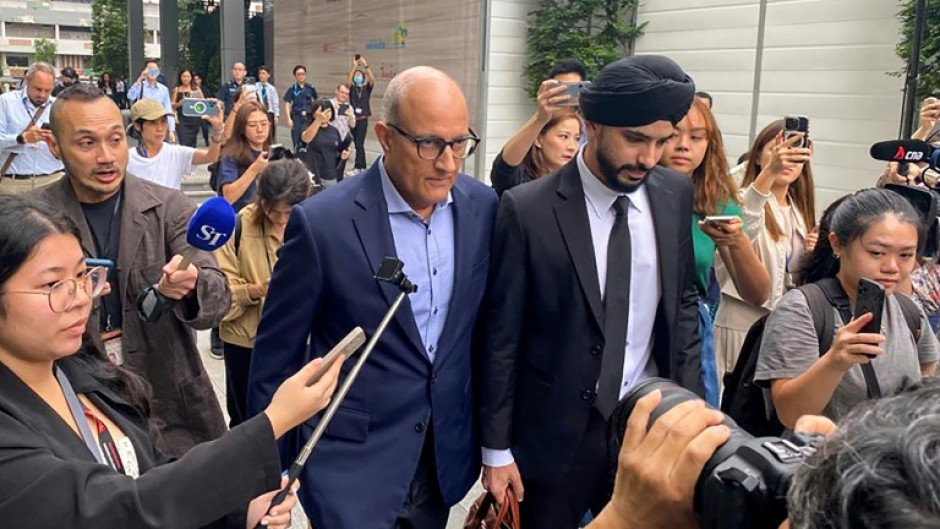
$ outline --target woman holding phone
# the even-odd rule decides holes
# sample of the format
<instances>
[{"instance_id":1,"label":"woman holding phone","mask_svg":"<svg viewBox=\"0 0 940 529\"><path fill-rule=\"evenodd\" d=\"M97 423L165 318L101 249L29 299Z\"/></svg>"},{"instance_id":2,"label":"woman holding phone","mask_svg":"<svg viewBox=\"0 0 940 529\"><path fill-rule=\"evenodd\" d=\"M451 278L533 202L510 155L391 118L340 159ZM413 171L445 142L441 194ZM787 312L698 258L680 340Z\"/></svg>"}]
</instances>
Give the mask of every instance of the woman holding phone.
<instances>
[{"instance_id":1,"label":"woman holding phone","mask_svg":"<svg viewBox=\"0 0 940 529\"><path fill-rule=\"evenodd\" d=\"M770 290L768 299L762 304L752 303L745 298L734 283L731 274L722 261L716 262L716 275L721 287L721 298L715 318L715 342L719 379L733 369L748 331L757 320L771 311L787 291L795 286L801 259L805 253L812 251L818 236L815 232L815 191L811 166L812 146L796 147L805 136L798 134L784 140L784 119L768 124L758 135L749 151L741 192L744 216L744 230L750 235L757 255L770 277Z\"/></svg>"},{"instance_id":2,"label":"woman holding phone","mask_svg":"<svg viewBox=\"0 0 940 529\"><path fill-rule=\"evenodd\" d=\"M219 178L219 193L238 211L250 203L254 196L257 178L267 165L267 152L270 147L269 121L266 109L259 102L246 100L239 107L230 118L232 125L227 129L231 134L224 144L218 170Z\"/></svg>"},{"instance_id":3,"label":"woman holding phone","mask_svg":"<svg viewBox=\"0 0 940 529\"><path fill-rule=\"evenodd\" d=\"M178 122L178 141L180 145L195 148L200 126L202 121L200 117L188 116L183 115L182 110L182 101L187 98L204 99L205 97L201 89L193 84L193 75L190 69L184 69L179 73L177 86L172 90L171 97L172 107L177 114Z\"/></svg>"},{"instance_id":4,"label":"woman holding phone","mask_svg":"<svg viewBox=\"0 0 940 529\"><path fill-rule=\"evenodd\" d=\"M500 195L508 189L550 174L563 166L577 155L582 127L581 119L574 110L573 103L567 93L567 85L553 80L546 80L541 84L537 98L538 110L529 120L505 145L494 161L490 175L494 190Z\"/></svg>"},{"instance_id":5,"label":"woman holding phone","mask_svg":"<svg viewBox=\"0 0 940 529\"><path fill-rule=\"evenodd\" d=\"M907 383L933 374L940 355L940 347L923 313L919 311L921 326L913 335L895 293L899 283L910 274L916 263L918 245L926 233L920 216L910 203L898 194L882 189L861 190L829 208L821 223L828 228L807 261L802 273L805 280L813 282L834 277L854 307L858 301L858 286L861 278L872 280L884 287L885 299L880 333L861 332L873 315L866 313L846 322L837 311L835 334L829 351L819 351L819 340L807 300L802 291L795 289L785 294L766 322L755 374L755 381L769 388L771 401L781 422L790 429L801 415L824 415L836 422L853 407L868 398L868 389L861 365L871 363L883 394L890 395Z\"/></svg>"},{"instance_id":6,"label":"woman holding phone","mask_svg":"<svg viewBox=\"0 0 940 529\"><path fill-rule=\"evenodd\" d=\"M696 262L696 288L699 294L700 313L699 330L703 342L702 353L703 372L707 401L717 406L719 399L719 386L713 337L713 315L719 301L718 286L713 279L716 252L736 287L747 302L757 305L766 302L770 288L770 278L755 252L748 235L744 230L743 215L738 189L731 176L725 155L721 132L711 112L705 103L696 98L687 115L676 125L676 137L665 146L660 165L687 175L693 183L694 191L692 238Z\"/></svg>"},{"instance_id":7,"label":"woman holding phone","mask_svg":"<svg viewBox=\"0 0 940 529\"><path fill-rule=\"evenodd\" d=\"M83 336L94 299L106 285L103 269L86 267L78 229L66 216L46 205L16 196L0 196L0 485L0 518L11 527L82 529L91 527L166 528L252 528L258 523L282 529L290 525L290 509L297 501L292 494L282 506L269 507L275 490L282 482L276 440L324 408L335 388L341 363L337 362L312 386L307 385L323 361L316 359L282 384L265 411L217 440L196 446L176 462L157 452L149 419L149 387L138 375L104 359L98 351L83 347Z\"/></svg>"}]
</instances>

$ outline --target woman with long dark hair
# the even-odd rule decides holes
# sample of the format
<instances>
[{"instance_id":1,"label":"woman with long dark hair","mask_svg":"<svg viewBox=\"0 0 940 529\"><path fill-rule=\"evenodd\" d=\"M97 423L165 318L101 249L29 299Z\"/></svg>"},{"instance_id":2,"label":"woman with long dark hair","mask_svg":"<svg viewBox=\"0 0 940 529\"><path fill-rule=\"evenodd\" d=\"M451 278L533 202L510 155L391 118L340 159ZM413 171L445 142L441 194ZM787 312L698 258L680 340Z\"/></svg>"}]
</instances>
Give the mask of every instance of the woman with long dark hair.
<instances>
[{"instance_id":1,"label":"woman with long dark hair","mask_svg":"<svg viewBox=\"0 0 940 529\"><path fill-rule=\"evenodd\" d=\"M177 129L179 145L195 148L197 137L203 120L199 117L184 116L182 113L182 101L187 98L204 99L205 97L201 89L193 84L193 75L190 69L184 69L179 73L177 86L173 88L171 96L172 107L177 114L178 124Z\"/></svg>"},{"instance_id":2,"label":"woman with long dark hair","mask_svg":"<svg viewBox=\"0 0 940 529\"><path fill-rule=\"evenodd\" d=\"M770 277L770 295L763 304L750 303L738 290L729 272L721 263L717 263L716 274L721 287L721 299L715 318L715 341L719 378L733 369L748 330L758 319L771 311L787 291L795 286L801 258L815 245L815 206L813 174L810 164L812 153L812 145L800 147L803 135L795 135L785 140L783 136L784 120L778 120L771 123L760 132L749 150L745 173L741 186L745 229L751 236L757 255Z\"/></svg>"},{"instance_id":3,"label":"woman with long dark hair","mask_svg":"<svg viewBox=\"0 0 940 529\"><path fill-rule=\"evenodd\" d=\"M83 335L95 299L105 287L106 270L86 266L78 229L66 216L43 204L15 196L0 196L0 477L0 517L6 526L71 528L106 527L154 528L253 527L259 522L284 529L290 524L290 507L297 503L293 495L281 506L270 508L273 491L281 481L276 440L325 407L336 384L341 362L337 362L316 384L307 386L321 361L315 360L282 384L264 412L215 441L196 446L174 463L157 451L149 422L149 385L131 371L108 362L97 350L83 348Z\"/></svg>"},{"instance_id":4,"label":"woman with long dark hair","mask_svg":"<svg viewBox=\"0 0 940 529\"><path fill-rule=\"evenodd\" d=\"M525 125L509 139L494 161L490 176L494 190L500 195L508 189L550 174L563 166L577 155L582 127L581 119L570 105L569 98L565 95L566 85L547 79L540 87L537 99L538 109Z\"/></svg>"},{"instance_id":5,"label":"woman with long dark hair","mask_svg":"<svg viewBox=\"0 0 940 529\"><path fill-rule=\"evenodd\" d=\"M860 332L873 316L866 314L848 321L837 311L832 344L828 351L821 351L812 313L803 291L793 289L783 297L766 322L754 380L768 386L772 403L781 422L790 428L801 415L824 415L836 421L857 404L869 398L868 387L861 365L870 363L883 395L892 394L908 382L933 374L940 349L925 317L919 310L920 326L913 334L900 304L913 302L898 299L897 286L909 276L916 263L917 251L925 232L919 213L900 195L884 189L868 189L848 197L829 209L824 219L819 243L805 263L801 277L806 283L835 279L853 307L857 299L859 280L863 278L877 282L884 288L886 296L880 333Z\"/></svg>"},{"instance_id":6,"label":"woman with long dark hair","mask_svg":"<svg viewBox=\"0 0 940 529\"><path fill-rule=\"evenodd\" d=\"M236 233L216 254L221 268L228 278L232 294L232 306L219 325L220 338L223 343L226 374L226 400L231 428L247 420L247 400L248 378L255 338L269 284L284 238L284 233L292 207L307 198L310 190L310 181L306 167L297 159L283 159L269 163L257 180L257 191L253 202L239 212Z\"/></svg>"}]
</instances>

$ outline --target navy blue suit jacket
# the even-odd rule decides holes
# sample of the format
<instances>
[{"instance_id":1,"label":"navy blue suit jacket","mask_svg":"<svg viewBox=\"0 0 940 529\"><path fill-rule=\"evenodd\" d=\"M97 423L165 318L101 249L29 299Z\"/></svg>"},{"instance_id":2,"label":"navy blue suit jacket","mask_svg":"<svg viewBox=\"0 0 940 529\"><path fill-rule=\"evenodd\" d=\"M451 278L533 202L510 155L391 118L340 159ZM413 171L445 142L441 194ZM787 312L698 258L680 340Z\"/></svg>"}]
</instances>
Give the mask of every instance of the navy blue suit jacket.
<instances>
[{"instance_id":1,"label":"navy blue suit jacket","mask_svg":"<svg viewBox=\"0 0 940 529\"><path fill-rule=\"evenodd\" d=\"M416 470L429 422L433 421L438 476L444 500L451 506L462 499L480 474L480 445L475 411L471 339L486 283L492 232L498 198L490 188L468 176L460 174L452 190L455 221L455 283L450 307L434 364L427 358L407 299L401 307L307 463L300 498L315 527L335 529L389 529L400 512ZM374 165L363 173L305 201L293 210L262 315L252 360L249 384L249 412L263 411L280 383L298 370L307 359L306 346L309 337L311 355L322 356L355 326L361 326L370 337L397 294L396 288L372 278L384 257L396 255L378 167ZM320 416L300 426L300 443L308 439ZM341 380L348 372L358 355L345 362ZM296 455L283 453L285 465Z\"/></svg>"}]
</instances>

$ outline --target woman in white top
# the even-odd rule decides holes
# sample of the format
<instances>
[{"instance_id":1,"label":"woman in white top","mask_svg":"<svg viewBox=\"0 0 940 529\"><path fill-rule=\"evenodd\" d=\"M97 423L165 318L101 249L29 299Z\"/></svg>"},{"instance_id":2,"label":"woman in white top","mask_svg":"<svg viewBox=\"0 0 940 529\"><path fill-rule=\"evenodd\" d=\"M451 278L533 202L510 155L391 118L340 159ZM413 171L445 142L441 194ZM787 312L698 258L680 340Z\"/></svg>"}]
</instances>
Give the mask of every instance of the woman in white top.
<instances>
[{"instance_id":1,"label":"woman in white top","mask_svg":"<svg viewBox=\"0 0 940 529\"><path fill-rule=\"evenodd\" d=\"M138 130L141 139L139 145L130 149L127 171L138 177L174 189L180 189L182 176L190 172L193 165L201 165L213 163L219 159L223 125L221 103L215 101L218 111L216 116L202 116L212 127L210 147L206 149L198 149L164 142L168 126L168 116L172 116L160 103L150 99L141 99L131 107L131 123Z\"/></svg>"},{"instance_id":2,"label":"woman in white top","mask_svg":"<svg viewBox=\"0 0 940 529\"><path fill-rule=\"evenodd\" d=\"M783 136L784 122L779 120L771 123L760 132L750 150L741 187L745 218L745 230L751 237L758 257L769 273L771 282L770 297L761 305L754 305L744 300L735 287L727 270L720 260L716 261L716 274L722 288L721 301L715 318L714 333L719 379L727 372L733 369L746 335L751 325L774 308L787 290L795 286L795 276L801 256L814 247L817 236L814 231L815 225L814 185L810 162L812 151L811 146L797 147L803 136L796 135L784 141Z\"/></svg>"}]
</instances>

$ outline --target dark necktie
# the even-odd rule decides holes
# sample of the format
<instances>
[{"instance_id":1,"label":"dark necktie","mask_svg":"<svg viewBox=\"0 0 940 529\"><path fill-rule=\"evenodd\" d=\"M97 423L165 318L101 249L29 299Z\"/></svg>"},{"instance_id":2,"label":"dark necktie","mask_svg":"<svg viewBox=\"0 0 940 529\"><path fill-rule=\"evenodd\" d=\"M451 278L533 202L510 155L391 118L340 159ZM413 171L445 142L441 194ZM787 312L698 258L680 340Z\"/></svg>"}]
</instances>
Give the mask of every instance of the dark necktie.
<instances>
[{"instance_id":1,"label":"dark necktie","mask_svg":"<svg viewBox=\"0 0 940 529\"><path fill-rule=\"evenodd\" d=\"M268 100L266 92L266 84L262 84L262 102L266 109L269 109Z\"/></svg>"},{"instance_id":2,"label":"dark necktie","mask_svg":"<svg viewBox=\"0 0 940 529\"><path fill-rule=\"evenodd\" d=\"M628 222L629 197L619 195L613 206L616 218L609 237L607 255L607 269L604 304L605 308L604 327L605 346L603 353L598 396L595 407L608 419L618 403L623 379L623 370L629 312L631 252L631 240Z\"/></svg>"}]
</instances>

